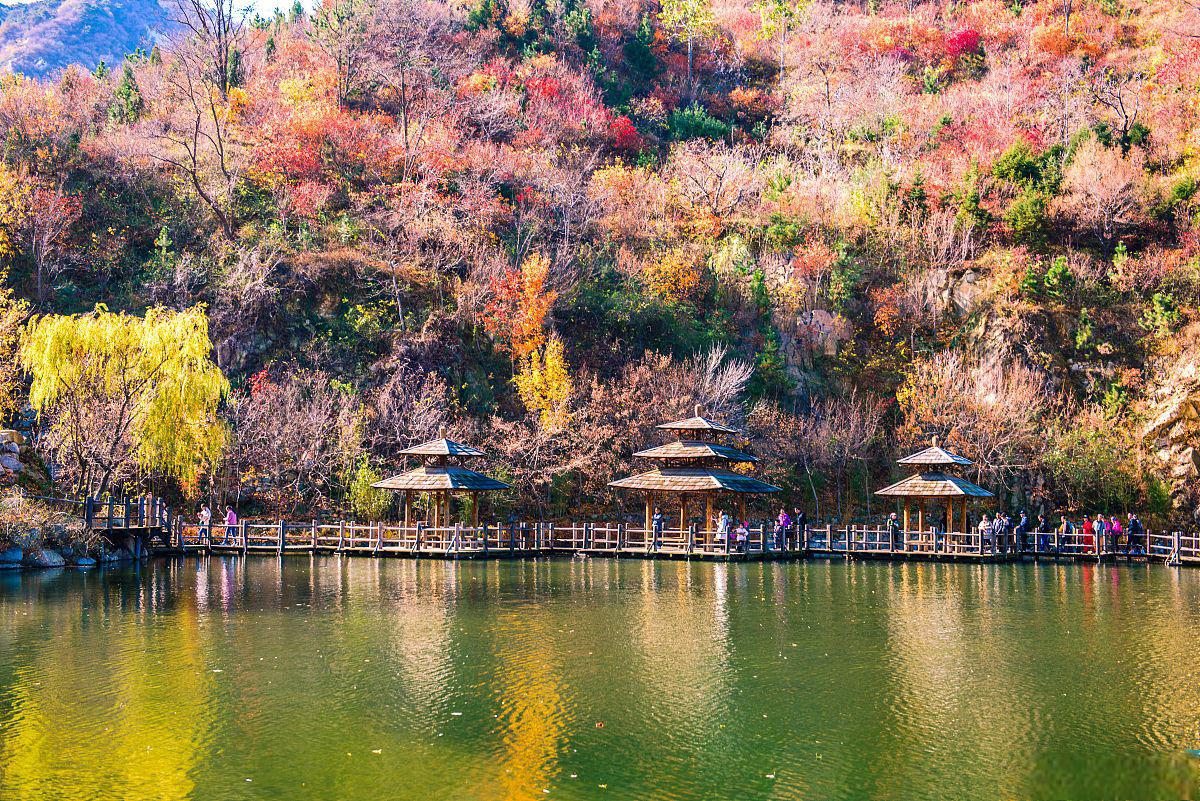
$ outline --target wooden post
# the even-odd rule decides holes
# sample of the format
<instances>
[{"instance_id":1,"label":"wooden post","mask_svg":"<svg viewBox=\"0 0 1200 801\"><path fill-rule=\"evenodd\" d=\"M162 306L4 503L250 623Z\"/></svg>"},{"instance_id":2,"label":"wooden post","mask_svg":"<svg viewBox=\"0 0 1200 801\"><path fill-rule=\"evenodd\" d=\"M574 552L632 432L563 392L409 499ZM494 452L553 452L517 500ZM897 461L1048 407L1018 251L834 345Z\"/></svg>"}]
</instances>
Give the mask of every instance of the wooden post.
<instances>
[{"instance_id":1,"label":"wooden post","mask_svg":"<svg viewBox=\"0 0 1200 801\"><path fill-rule=\"evenodd\" d=\"M903 510L903 537L902 541L906 546L907 539L907 535L910 525L910 499L905 496Z\"/></svg>"},{"instance_id":2,"label":"wooden post","mask_svg":"<svg viewBox=\"0 0 1200 801\"><path fill-rule=\"evenodd\" d=\"M686 553L691 554L694 550L696 539L696 528L695 524L690 524L687 529L688 539L686 549Z\"/></svg>"},{"instance_id":3,"label":"wooden post","mask_svg":"<svg viewBox=\"0 0 1200 801\"><path fill-rule=\"evenodd\" d=\"M336 549L338 553L344 552L345 530L346 523L344 519L339 521L339 526L338 543Z\"/></svg>"},{"instance_id":4,"label":"wooden post","mask_svg":"<svg viewBox=\"0 0 1200 801\"><path fill-rule=\"evenodd\" d=\"M652 509L653 493L647 492L645 496L645 505L644 530L648 535L651 530L652 524Z\"/></svg>"},{"instance_id":5,"label":"wooden post","mask_svg":"<svg viewBox=\"0 0 1200 801\"><path fill-rule=\"evenodd\" d=\"M280 556L284 553L286 536L286 523L284 519L280 519L278 526L278 548L277 552Z\"/></svg>"},{"instance_id":6,"label":"wooden post","mask_svg":"<svg viewBox=\"0 0 1200 801\"><path fill-rule=\"evenodd\" d=\"M85 514L84 512L85 525L89 530L93 527L95 499L89 495L85 501Z\"/></svg>"},{"instance_id":7,"label":"wooden post","mask_svg":"<svg viewBox=\"0 0 1200 801\"><path fill-rule=\"evenodd\" d=\"M705 532L705 544L711 543L711 528L714 517L713 501L713 497L712 493L707 493L706 498L705 515L703 531Z\"/></svg>"},{"instance_id":8,"label":"wooden post","mask_svg":"<svg viewBox=\"0 0 1200 801\"><path fill-rule=\"evenodd\" d=\"M247 523L245 520L241 520L238 525L240 530L242 546L242 552L245 556L248 552Z\"/></svg>"},{"instance_id":9,"label":"wooden post","mask_svg":"<svg viewBox=\"0 0 1200 801\"><path fill-rule=\"evenodd\" d=\"M314 519L311 520L310 534L311 552L315 554L317 550L317 521Z\"/></svg>"},{"instance_id":10,"label":"wooden post","mask_svg":"<svg viewBox=\"0 0 1200 801\"><path fill-rule=\"evenodd\" d=\"M617 524L617 549L619 553L625 546L625 524L621 522Z\"/></svg>"},{"instance_id":11,"label":"wooden post","mask_svg":"<svg viewBox=\"0 0 1200 801\"><path fill-rule=\"evenodd\" d=\"M415 530L413 548L413 553L419 553L421 547L424 529L424 523L419 521L415 525Z\"/></svg>"}]
</instances>

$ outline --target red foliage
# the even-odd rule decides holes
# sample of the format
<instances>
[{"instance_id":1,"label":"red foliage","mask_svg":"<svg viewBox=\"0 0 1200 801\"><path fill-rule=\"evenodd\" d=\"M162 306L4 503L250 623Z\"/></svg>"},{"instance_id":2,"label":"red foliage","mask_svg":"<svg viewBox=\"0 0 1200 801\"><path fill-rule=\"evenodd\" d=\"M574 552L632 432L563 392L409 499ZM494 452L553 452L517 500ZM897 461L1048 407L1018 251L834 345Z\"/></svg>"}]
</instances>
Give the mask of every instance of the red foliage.
<instances>
[{"instance_id":1,"label":"red foliage","mask_svg":"<svg viewBox=\"0 0 1200 801\"><path fill-rule=\"evenodd\" d=\"M963 56L980 53L982 45L982 38L979 32L968 28L959 30L949 37L946 42L946 53L949 58L957 60Z\"/></svg>"},{"instance_id":2,"label":"red foliage","mask_svg":"<svg viewBox=\"0 0 1200 801\"><path fill-rule=\"evenodd\" d=\"M635 152L641 149L643 145L643 138L631 119L625 115L621 115L613 120L609 126L609 135L613 142L614 149L626 152Z\"/></svg>"}]
</instances>

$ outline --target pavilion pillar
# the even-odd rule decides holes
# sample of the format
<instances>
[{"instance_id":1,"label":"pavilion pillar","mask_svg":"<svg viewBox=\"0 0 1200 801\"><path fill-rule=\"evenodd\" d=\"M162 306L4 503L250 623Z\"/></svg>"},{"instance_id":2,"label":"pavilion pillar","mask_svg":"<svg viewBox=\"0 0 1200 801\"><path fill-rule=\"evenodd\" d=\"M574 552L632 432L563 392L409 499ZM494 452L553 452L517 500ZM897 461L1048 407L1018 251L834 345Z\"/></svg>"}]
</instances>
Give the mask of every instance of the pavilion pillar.
<instances>
[{"instance_id":1,"label":"pavilion pillar","mask_svg":"<svg viewBox=\"0 0 1200 801\"><path fill-rule=\"evenodd\" d=\"M686 494L681 493L679 497L679 528L682 532L687 529L686 520Z\"/></svg>"},{"instance_id":2,"label":"pavilion pillar","mask_svg":"<svg viewBox=\"0 0 1200 801\"><path fill-rule=\"evenodd\" d=\"M648 533L651 531L652 523L652 513L653 493L647 491L645 497L645 508L644 531Z\"/></svg>"},{"instance_id":3,"label":"pavilion pillar","mask_svg":"<svg viewBox=\"0 0 1200 801\"><path fill-rule=\"evenodd\" d=\"M923 533L925 529L924 518L925 498L918 498L917 515L917 530Z\"/></svg>"},{"instance_id":4,"label":"pavilion pillar","mask_svg":"<svg viewBox=\"0 0 1200 801\"><path fill-rule=\"evenodd\" d=\"M480 496L476 493L471 495L473 511L472 514L472 524L474 528L478 529L480 516L479 507Z\"/></svg>"},{"instance_id":5,"label":"pavilion pillar","mask_svg":"<svg viewBox=\"0 0 1200 801\"><path fill-rule=\"evenodd\" d=\"M905 496L903 503L903 528L906 533L910 530L910 499Z\"/></svg>"},{"instance_id":6,"label":"pavilion pillar","mask_svg":"<svg viewBox=\"0 0 1200 801\"><path fill-rule=\"evenodd\" d=\"M746 502L744 496L739 495L738 502L739 500L739 523L747 522L746 513Z\"/></svg>"},{"instance_id":7,"label":"pavilion pillar","mask_svg":"<svg viewBox=\"0 0 1200 801\"><path fill-rule=\"evenodd\" d=\"M702 529L705 533L705 542L711 542L711 538L712 522L714 517L713 500L713 494L706 494L705 521Z\"/></svg>"}]
</instances>

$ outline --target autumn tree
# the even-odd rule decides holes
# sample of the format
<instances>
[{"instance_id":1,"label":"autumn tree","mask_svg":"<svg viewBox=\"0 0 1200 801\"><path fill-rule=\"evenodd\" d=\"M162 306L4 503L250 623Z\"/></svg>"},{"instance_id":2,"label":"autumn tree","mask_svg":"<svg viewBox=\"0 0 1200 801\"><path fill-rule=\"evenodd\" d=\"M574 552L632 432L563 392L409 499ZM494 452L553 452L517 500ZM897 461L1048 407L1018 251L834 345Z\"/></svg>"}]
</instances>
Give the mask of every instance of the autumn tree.
<instances>
[{"instance_id":1,"label":"autumn tree","mask_svg":"<svg viewBox=\"0 0 1200 801\"><path fill-rule=\"evenodd\" d=\"M526 258L519 269L508 269L492 283L493 298L486 308L485 323L487 329L516 360L524 359L537 350L546 342L545 327L548 315L558 295L547 286L550 268L550 260L542 254L535 254Z\"/></svg>"},{"instance_id":2,"label":"autumn tree","mask_svg":"<svg viewBox=\"0 0 1200 801\"><path fill-rule=\"evenodd\" d=\"M664 0L660 5L659 20L663 27L676 39L686 43L687 55L687 83L689 100L695 101L694 68L694 46L695 40L709 36L715 31L716 25L711 0Z\"/></svg>"},{"instance_id":3,"label":"autumn tree","mask_svg":"<svg viewBox=\"0 0 1200 801\"><path fill-rule=\"evenodd\" d=\"M367 57L366 41L367 21L373 10L370 0L323 0L311 17L309 35L333 63L336 77L336 96L339 106L345 106L358 93Z\"/></svg>"},{"instance_id":4,"label":"autumn tree","mask_svg":"<svg viewBox=\"0 0 1200 801\"><path fill-rule=\"evenodd\" d=\"M335 383L331 376L320 371L293 370L274 378L265 370L252 377L247 386L231 398L230 418L234 435L229 467L235 472L233 490L259 496L273 511L288 512L304 507L327 507L343 495L362 454L363 423L359 401Z\"/></svg>"},{"instance_id":5,"label":"autumn tree","mask_svg":"<svg viewBox=\"0 0 1200 801\"><path fill-rule=\"evenodd\" d=\"M759 0L754 5L755 10L759 13L761 21L761 36L765 39L778 38L778 60L779 78L781 83L786 72L786 55L789 34L796 25L808 4L808 0Z\"/></svg>"},{"instance_id":6,"label":"autumn tree","mask_svg":"<svg viewBox=\"0 0 1200 801\"><path fill-rule=\"evenodd\" d=\"M249 7L238 4L237 0L175 0L175 6L171 16L172 22L185 32L186 47L177 45L176 56L187 54L190 67L202 69L195 77L199 82L216 90L222 101L227 99L229 91L237 82L242 44Z\"/></svg>"},{"instance_id":7,"label":"autumn tree","mask_svg":"<svg viewBox=\"0 0 1200 801\"><path fill-rule=\"evenodd\" d=\"M35 295L39 303L43 304L48 300L53 280L65 266L70 232L82 215L82 204L78 197L66 192L60 187L50 187L35 185L28 192L23 218L22 233L23 243L33 265L35 278Z\"/></svg>"},{"instance_id":8,"label":"autumn tree","mask_svg":"<svg viewBox=\"0 0 1200 801\"><path fill-rule=\"evenodd\" d=\"M136 466L149 473L177 480L186 489L193 489L201 476L219 459L227 440L225 427L217 415L218 406L229 390L228 383L212 359L207 317L201 306L179 312L154 307L143 317L111 312L99 305L93 313L76 316L46 315L33 319L25 329L19 353L21 366L31 378L30 404L48 424L48 438L58 461L74 481L76 493L90 490L102 495L111 490L114 482L129 477Z\"/></svg>"},{"instance_id":9,"label":"autumn tree","mask_svg":"<svg viewBox=\"0 0 1200 801\"><path fill-rule=\"evenodd\" d=\"M1018 363L987 364L971 359L959 352L947 351L915 361L897 396L903 419L899 434L902 441L911 446L927 443L935 435L949 447L975 461L976 479L980 481L1005 482L1034 465L1043 439L1044 427L1055 408L1055 400L1049 392L1045 377L1035 369Z\"/></svg>"},{"instance_id":10,"label":"autumn tree","mask_svg":"<svg viewBox=\"0 0 1200 801\"><path fill-rule=\"evenodd\" d=\"M160 66L163 86L156 98L159 114L147 123L151 158L178 172L210 211L228 240L234 241L237 222L234 194L244 166L244 155L233 134L237 116L231 91L242 64L240 55L247 11L236 6L233 0L178 0L176 19L182 33L175 41L170 62Z\"/></svg>"},{"instance_id":11,"label":"autumn tree","mask_svg":"<svg viewBox=\"0 0 1200 801\"><path fill-rule=\"evenodd\" d=\"M29 305L24 300L14 297L10 289L0 290L0 419L9 418L20 409L23 402L22 389L22 375L18 356L22 331L29 312Z\"/></svg>"},{"instance_id":12,"label":"autumn tree","mask_svg":"<svg viewBox=\"0 0 1200 801\"><path fill-rule=\"evenodd\" d=\"M1128 156L1122 155L1118 148L1105 147L1094 139L1090 138L1078 148L1063 175L1064 196L1058 200L1058 208L1078 224L1109 242L1125 227L1132 223L1141 206L1140 201L1145 180L1142 155L1137 151L1132 151Z\"/></svg>"},{"instance_id":13,"label":"autumn tree","mask_svg":"<svg viewBox=\"0 0 1200 801\"><path fill-rule=\"evenodd\" d=\"M563 350L562 341L555 335L547 340L543 349L535 349L521 360L514 380L519 396L531 415L535 416L543 428L553 431L563 428L569 420L568 404L573 390L573 385Z\"/></svg>"}]
</instances>

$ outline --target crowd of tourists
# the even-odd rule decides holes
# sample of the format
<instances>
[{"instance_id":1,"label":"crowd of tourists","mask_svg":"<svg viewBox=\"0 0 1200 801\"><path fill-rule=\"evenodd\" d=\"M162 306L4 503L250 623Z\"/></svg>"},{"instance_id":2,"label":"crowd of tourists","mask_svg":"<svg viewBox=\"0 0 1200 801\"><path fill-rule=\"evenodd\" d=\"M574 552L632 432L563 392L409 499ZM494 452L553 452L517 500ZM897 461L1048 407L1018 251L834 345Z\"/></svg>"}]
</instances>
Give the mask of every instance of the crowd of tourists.
<instances>
[{"instance_id":1,"label":"crowd of tourists","mask_svg":"<svg viewBox=\"0 0 1200 801\"><path fill-rule=\"evenodd\" d=\"M1059 515L1057 524L1041 513L1033 523L1023 510L1015 519L1002 509L990 514L984 513L975 527L984 548L990 550L1032 549L1039 552L1086 553L1118 552L1130 555L1145 555L1149 547L1147 532L1137 514L1130 512L1123 523L1118 515L1085 515L1080 522L1073 521L1067 514ZM896 513L891 513L887 519L885 530L895 549L903 548L904 532ZM944 536L945 529L935 521L930 527L936 539Z\"/></svg>"}]
</instances>

